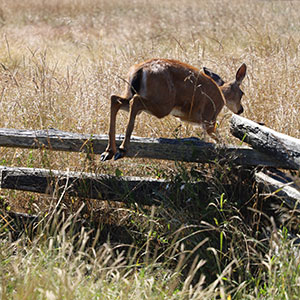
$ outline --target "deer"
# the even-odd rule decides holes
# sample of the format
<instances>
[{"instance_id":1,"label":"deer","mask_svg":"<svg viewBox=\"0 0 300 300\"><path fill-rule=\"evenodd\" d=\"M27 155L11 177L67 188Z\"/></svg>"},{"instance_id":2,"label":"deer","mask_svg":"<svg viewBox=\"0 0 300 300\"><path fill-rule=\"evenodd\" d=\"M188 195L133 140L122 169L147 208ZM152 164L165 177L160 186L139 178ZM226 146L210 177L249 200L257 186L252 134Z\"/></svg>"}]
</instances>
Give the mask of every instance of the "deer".
<instances>
[{"instance_id":1,"label":"deer","mask_svg":"<svg viewBox=\"0 0 300 300\"><path fill-rule=\"evenodd\" d=\"M226 106L235 114L240 114L244 111L241 101L244 92L239 88L246 75L246 64L243 63L238 69L234 80L226 82L222 80L220 76L208 69L204 67L202 71L190 65L176 60L168 59L150 59L138 64L134 65L129 69L127 83L128 83L122 96L112 95L110 106L109 137L107 147L100 157L100 161L104 161L112 159L116 160L125 157L128 150L132 133L137 115L144 111L159 118L163 118L169 115L174 116L184 121L199 125L213 138L217 141L216 132L216 119L223 107ZM116 121L117 113L121 109L129 112L129 117L124 138L119 148L117 149L115 140L116 128Z\"/></svg>"}]
</instances>

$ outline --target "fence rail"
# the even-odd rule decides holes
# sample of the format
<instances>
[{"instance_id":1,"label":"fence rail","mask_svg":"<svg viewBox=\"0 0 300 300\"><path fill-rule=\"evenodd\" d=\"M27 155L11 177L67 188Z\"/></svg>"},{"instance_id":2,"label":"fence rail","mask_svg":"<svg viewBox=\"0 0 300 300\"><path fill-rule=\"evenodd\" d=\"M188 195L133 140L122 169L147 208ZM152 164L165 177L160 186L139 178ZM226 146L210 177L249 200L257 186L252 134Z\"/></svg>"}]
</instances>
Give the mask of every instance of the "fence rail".
<instances>
[{"instance_id":1,"label":"fence rail","mask_svg":"<svg viewBox=\"0 0 300 300\"><path fill-rule=\"evenodd\" d=\"M286 169L297 169L297 166L293 165L288 161L280 159L247 147L239 147L228 145L220 145L204 142L197 138L170 139L162 138L150 138L132 137L130 147L130 149L127 154L128 157L155 159L190 162L207 163L222 158L230 160L235 164L247 166L259 166L272 167ZM41 130L22 130L2 128L0 131L0 146L7 147L14 147L34 149L47 149L55 151L84 152L88 152L96 154L101 154L107 145L108 135L101 135L83 134L60 131L55 129ZM120 144L124 136L117 136L117 143Z\"/></svg>"}]
</instances>

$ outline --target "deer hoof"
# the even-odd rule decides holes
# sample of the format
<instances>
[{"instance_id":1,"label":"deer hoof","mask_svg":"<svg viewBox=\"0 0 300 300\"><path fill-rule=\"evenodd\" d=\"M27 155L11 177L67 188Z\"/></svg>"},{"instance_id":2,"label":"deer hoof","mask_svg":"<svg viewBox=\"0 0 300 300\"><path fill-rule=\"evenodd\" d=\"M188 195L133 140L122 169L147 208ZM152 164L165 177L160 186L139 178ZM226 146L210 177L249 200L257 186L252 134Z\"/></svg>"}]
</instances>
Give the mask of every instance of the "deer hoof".
<instances>
[{"instance_id":1,"label":"deer hoof","mask_svg":"<svg viewBox=\"0 0 300 300\"><path fill-rule=\"evenodd\" d=\"M126 153L126 150L122 149L119 148L114 157L114 160L116 160L120 159L124 157Z\"/></svg>"},{"instance_id":2,"label":"deer hoof","mask_svg":"<svg viewBox=\"0 0 300 300\"><path fill-rule=\"evenodd\" d=\"M102 153L100 157L100 161L104 162L105 161L112 159L112 158L114 154L112 151L106 151Z\"/></svg>"}]
</instances>

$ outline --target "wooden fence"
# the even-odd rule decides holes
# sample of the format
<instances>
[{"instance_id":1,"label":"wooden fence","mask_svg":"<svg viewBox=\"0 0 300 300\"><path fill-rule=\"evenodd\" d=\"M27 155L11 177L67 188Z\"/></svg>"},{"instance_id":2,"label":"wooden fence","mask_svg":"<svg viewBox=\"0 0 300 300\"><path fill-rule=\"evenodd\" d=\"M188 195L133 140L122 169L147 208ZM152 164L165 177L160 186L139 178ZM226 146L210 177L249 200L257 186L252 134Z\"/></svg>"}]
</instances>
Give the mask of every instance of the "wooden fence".
<instances>
[{"instance_id":1,"label":"wooden fence","mask_svg":"<svg viewBox=\"0 0 300 300\"><path fill-rule=\"evenodd\" d=\"M262 167L266 170L272 168L273 172L259 171L255 176L260 190L279 195L291 207L298 206L300 199L299 185L297 186L297 178L292 178L273 168L280 169L300 170L300 140L277 132L240 116L232 115L230 129L233 135L252 146L252 148L243 146L239 147L213 144L204 142L196 138L174 139L167 139L161 138L155 139L132 137L128 157L161 159L179 161L203 163L211 162L220 159L228 159L234 164L250 167ZM97 174L70 172L64 172L55 170L20 168L2 166L0 170L1 174L1 189L12 189L51 194L55 192L66 193L74 196L116 201L128 201L133 198L140 204L157 204L171 189L170 182L148 178L132 177L119 177ZM106 146L108 137L104 135L95 135L64 132L53 129L43 130L28 130L0 129L0 147L15 147L35 149L46 149L57 151L89 152L95 154L99 154L103 152ZM119 144L123 137L118 135L117 141Z\"/></svg>"}]
</instances>

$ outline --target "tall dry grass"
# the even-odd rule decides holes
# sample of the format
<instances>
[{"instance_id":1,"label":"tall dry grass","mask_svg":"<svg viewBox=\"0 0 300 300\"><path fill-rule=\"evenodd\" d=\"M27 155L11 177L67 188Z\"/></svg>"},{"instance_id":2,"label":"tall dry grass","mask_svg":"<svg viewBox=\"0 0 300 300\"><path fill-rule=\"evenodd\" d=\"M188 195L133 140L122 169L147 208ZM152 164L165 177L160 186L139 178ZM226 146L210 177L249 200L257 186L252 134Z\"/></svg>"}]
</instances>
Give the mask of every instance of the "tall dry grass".
<instances>
[{"instance_id":1,"label":"tall dry grass","mask_svg":"<svg viewBox=\"0 0 300 300\"><path fill-rule=\"evenodd\" d=\"M233 78L238 67L244 61L248 67L248 74L243 84L245 116L256 121L262 122L278 131L300 138L300 82L300 46L300 1L239 1L167 0L163 1L81 0L17 1L0 0L0 127L39 129L53 127L61 130L96 134L107 133L110 95L122 91L127 70L133 64L152 57L174 58L198 67L207 66L227 80ZM6 232L10 224L1 218L0 266L2 277L1 294L21 299L28 290L28 299L41 297L47 299L101 298L108 299L132 297L164 299L209 299L230 297L271 299L276 294L280 300L285 296L283 286L291 281L289 296L296 293L299 281L298 255L289 256L290 244L282 244L282 258L276 256L281 240L263 258L257 251L256 241L235 224L240 216L223 217L223 204L212 202L220 211L221 219L212 220L215 224L206 225L223 240L238 227L235 237L244 237L246 258L236 248L222 258L235 263L223 263L219 279L205 289L200 280L197 285L191 285L190 278L174 280L185 271L179 266L175 275L171 271L175 266L158 262L149 273L139 265L129 266L130 259L123 253L109 261L101 260L104 256L112 257L111 245L100 249L80 247L91 236L83 231L74 236L66 234L71 219L66 221L55 235L46 231L48 227L40 227L47 232L32 240L25 234L14 244ZM164 176L177 171L172 163L128 159L118 162L101 164L98 159L91 161L83 154L55 153L44 151L0 148L1 164L6 165L94 171L111 174L117 171L127 175L145 175ZM171 117L160 120L144 113L137 119L134 135L151 137L181 137L201 135L201 129L180 122ZM196 223L199 219L198 210L194 210L192 218L178 209L174 215L166 213L157 220L142 210L126 212L118 206L115 213L113 204L101 204L109 219L117 213L125 219L132 214L139 215L132 222L143 218L177 226ZM7 208L34 212L39 211L48 212L47 208L55 199L29 194L1 191L1 200ZM228 129L228 110L224 110L218 119L222 121L220 131L224 142L235 142ZM271 281L263 274L243 282L248 271L249 262L261 265L260 271L268 270ZM223 201L223 188L219 177L211 177L220 190L214 194L213 201ZM169 228L160 224L158 244L164 246ZM149 227L141 233L146 245L157 238ZM127 121L127 113L120 113L117 130L121 134ZM176 263L185 250L177 247L175 255L168 257ZM201 264L201 258L195 261L190 276ZM235 274L243 271L243 263L247 272L235 281ZM93 201L85 203L91 209L100 209ZM221 257L222 251L215 251L217 259ZM126 265L128 273L118 271ZM253 262L250 254L257 254ZM236 245L232 239L232 249ZM75 252L74 245L79 245Z\"/></svg>"},{"instance_id":2,"label":"tall dry grass","mask_svg":"<svg viewBox=\"0 0 300 300\"><path fill-rule=\"evenodd\" d=\"M206 66L213 69L226 79L232 78L241 61L248 65L248 75L244 85L246 95L244 101L246 107L245 116L258 121L264 122L275 129L299 138L299 82L299 23L298 19L300 6L296 1L165 1L95 1L28 1L1 1L1 81L2 85L1 102L2 113L1 126L23 128L45 128L52 126L60 129L84 132L102 133L107 131L109 100L111 93L120 93L124 84L122 80L131 64L153 57L165 57L179 59L199 67ZM137 123L135 134L145 136L172 136L173 130L179 123L171 118L160 120L143 114ZM182 135L197 134L199 130L191 127L183 130ZM117 131L122 132L126 118L122 117Z\"/></svg>"}]
</instances>

